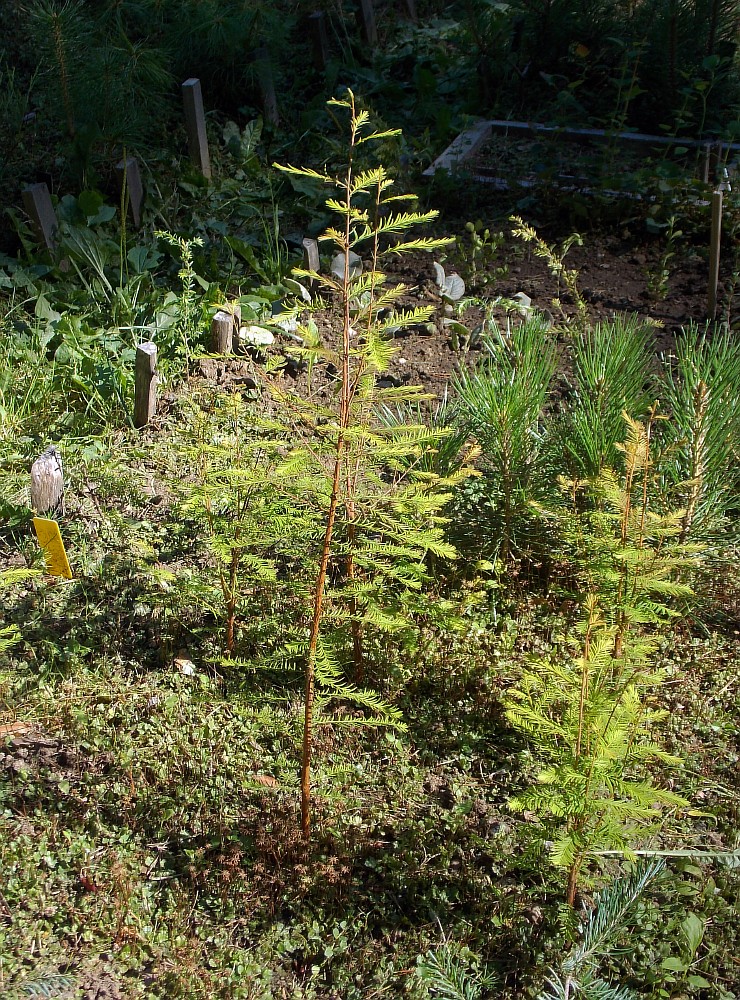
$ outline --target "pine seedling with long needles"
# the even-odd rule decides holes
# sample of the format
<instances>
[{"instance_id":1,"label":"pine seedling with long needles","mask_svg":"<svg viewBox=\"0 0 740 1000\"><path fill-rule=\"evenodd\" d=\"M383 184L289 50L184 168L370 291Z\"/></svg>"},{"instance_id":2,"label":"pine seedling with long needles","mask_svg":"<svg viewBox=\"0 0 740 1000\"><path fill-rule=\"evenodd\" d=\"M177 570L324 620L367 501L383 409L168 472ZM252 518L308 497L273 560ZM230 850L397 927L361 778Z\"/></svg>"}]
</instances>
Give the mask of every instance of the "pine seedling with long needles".
<instances>
[{"instance_id":1,"label":"pine seedling with long needles","mask_svg":"<svg viewBox=\"0 0 740 1000\"><path fill-rule=\"evenodd\" d=\"M662 400L671 417L659 430L665 453L659 468L670 497L684 508L680 536L684 542L690 539L709 542L727 541L728 514L738 512L740 444L740 345L727 329L708 337L708 330L701 335L696 328L689 328L676 340L676 354L663 359Z\"/></svg>"},{"instance_id":2,"label":"pine seedling with long needles","mask_svg":"<svg viewBox=\"0 0 740 1000\"><path fill-rule=\"evenodd\" d=\"M485 354L474 370L462 369L452 382L461 426L478 441L481 449L480 464L485 476L489 500L497 516L497 537L494 541L504 562L523 549L526 527L531 521L529 502L538 486L548 480L543 473L544 435L541 429L542 412L549 393L556 366L556 349L546 318L534 315L521 324L502 329L494 321L483 343Z\"/></svg>"},{"instance_id":3,"label":"pine seedling with long needles","mask_svg":"<svg viewBox=\"0 0 740 1000\"><path fill-rule=\"evenodd\" d=\"M651 399L648 392L651 365L654 359L650 327L635 317L616 316L613 320L599 324L585 332L578 333L569 344L572 363L571 387L572 395L561 426L560 445L567 464L578 477L598 476L604 468L616 466L619 456L618 447L623 438L625 410L639 420L646 416Z\"/></svg>"},{"instance_id":4,"label":"pine seedling with long needles","mask_svg":"<svg viewBox=\"0 0 740 1000\"><path fill-rule=\"evenodd\" d=\"M377 383L396 353L392 333L426 320L432 307L398 308L399 300L409 290L401 283L391 284L383 266L388 259L422 251L435 251L450 240L410 235L411 229L434 221L436 211L418 212L407 206L414 196L395 193L394 182L382 165L358 166L359 157L373 144L399 134L397 130L374 130L369 112L360 109L351 90L345 98L328 101L330 108L347 117L346 166L337 176L313 169L275 165L288 174L321 182L328 190L327 206L339 219L319 239L335 249L335 267L331 276L300 268L295 273L320 285L337 306L341 330L335 339L308 325L298 327L304 343L299 352L311 371L329 364L337 371L334 397L327 406L317 403L315 397L289 391L275 379L266 382L286 414L296 440L295 461L304 463L315 484L312 495L325 527L319 548L308 640L301 653L305 663L305 700L301 776L301 820L304 837L309 838L311 819L311 769L317 680L326 679L335 690L347 658L345 635L350 634L354 680L363 678L364 630L391 632L410 626L399 597L406 591L420 588L425 577L424 561L428 554L447 558L455 554L442 536L442 511L455 477L444 480L424 468L423 455L439 438L439 433L420 424L389 426L378 419L379 408L415 402L425 397L420 387L382 387Z\"/></svg>"}]
</instances>

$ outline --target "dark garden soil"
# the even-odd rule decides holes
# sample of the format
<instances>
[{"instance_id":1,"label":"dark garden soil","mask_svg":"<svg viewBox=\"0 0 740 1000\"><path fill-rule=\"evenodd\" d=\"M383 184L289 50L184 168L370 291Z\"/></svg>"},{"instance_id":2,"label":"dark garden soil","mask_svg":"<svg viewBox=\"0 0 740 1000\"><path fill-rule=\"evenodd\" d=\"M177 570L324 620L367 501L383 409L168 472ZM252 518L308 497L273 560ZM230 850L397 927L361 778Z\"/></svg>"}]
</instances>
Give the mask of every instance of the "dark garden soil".
<instances>
[{"instance_id":1,"label":"dark garden soil","mask_svg":"<svg viewBox=\"0 0 740 1000\"><path fill-rule=\"evenodd\" d=\"M584 246L573 246L565 258L565 266L578 272L578 285L593 323L608 321L618 314L636 314L654 327L656 354L672 350L676 333L692 324L706 324L708 273L707 249L683 244L669 261L666 297L657 297L649 290L661 268L662 243L636 238L626 229L584 237ZM429 322L404 331L396 337L398 349L388 371L388 384L421 385L438 397L445 394L455 370L480 358L480 344L468 351L455 349L444 321L444 304L435 281L432 257L420 255L390 269L392 280L403 282L410 289L400 302L405 307L432 305L435 309ZM575 308L562 284L549 272L546 263L510 236L489 267L490 274L478 274L483 291L468 287L465 294L490 300L515 298L521 292L531 300L531 308L551 314L560 338L567 338L567 317L574 316ZM202 362L199 371L209 382L252 385L253 366L247 359ZM730 274L721 275L718 318L733 318ZM482 315L480 306L472 306L458 317L469 328L475 327ZM335 317L329 309L314 316L325 335L336 325ZM466 266L451 253L443 265L448 274L457 271L465 276ZM557 245L567 234L538 229L538 233L552 245ZM289 361L284 376L302 382L300 367ZM497 321L505 326L508 310L503 304L493 310ZM271 350L290 353L290 342L277 343ZM562 311L552 301L557 298L561 301Z\"/></svg>"},{"instance_id":2,"label":"dark garden soil","mask_svg":"<svg viewBox=\"0 0 740 1000\"><path fill-rule=\"evenodd\" d=\"M566 267L579 271L579 286L593 322L608 320L618 313L635 313L655 325L656 351L670 350L676 332L692 322L703 323L706 315L707 263L697 255L686 256L674 269L670 277L668 294L662 301L651 298L648 289L649 274L659 266L658 250L623 237L606 235L590 239L584 247L573 247L566 258ZM403 274L403 281L417 285L419 303L436 303L434 333L423 332L416 328L399 339L400 350L391 364L391 374L403 382L424 384L430 391L443 390L452 373L462 362L474 359L479 352L474 348L468 358L455 351L443 322L443 304L436 286L431 260L421 258L415 271ZM549 272L545 262L516 246L509 254L503 252L497 266L506 265L509 273L486 286L486 298L502 297L510 299L522 292L530 298L532 309L551 313L556 324L562 318L552 299L559 298L566 314L571 315L576 311L565 290ZM480 311L473 308L462 319L468 327L476 324ZM502 307L495 312L500 323L506 323L506 309ZM448 274L456 268L452 259L445 264Z\"/></svg>"}]
</instances>

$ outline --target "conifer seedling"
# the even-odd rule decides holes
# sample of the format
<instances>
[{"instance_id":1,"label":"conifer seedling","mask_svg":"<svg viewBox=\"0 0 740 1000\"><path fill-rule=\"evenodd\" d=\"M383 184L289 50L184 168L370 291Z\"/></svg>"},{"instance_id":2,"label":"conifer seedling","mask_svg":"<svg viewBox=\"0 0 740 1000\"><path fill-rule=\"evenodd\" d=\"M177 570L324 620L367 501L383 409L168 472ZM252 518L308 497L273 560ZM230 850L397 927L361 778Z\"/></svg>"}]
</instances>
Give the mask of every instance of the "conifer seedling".
<instances>
[{"instance_id":1,"label":"conifer seedling","mask_svg":"<svg viewBox=\"0 0 740 1000\"><path fill-rule=\"evenodd\" d=\"M654 705L654 694L665 677L654 661L661 637L677 612L671 603L692 593L679 577L695 565L698 549L678 542L683 511L660 513L653 510L655 487L651 435L656 415L653 410L645 425L626 416L627 434L623 444L624 466L621 475L608 468L592 480L561 483L572 504L571 511L550 512L554 524L570 545L580 567L580 616L574 628L560 640L565 652L532 660L508 695L507 718L531 739L533 754L541 764L534 783L510 801L513 809L533 811L549 831L551 863L567 872L567 903L573 907L586 863L605 850L623 851L629 857L640 829L660 826L663 811L688 806L685 798L653 782L650 765L677 765L681 761L661 748L655 729L668 713Z\"/></svg>"},{"instance_id":2,"label":"conifer seedling","mask_svg":"<svg viewBox=\"0 0 740 1000\"><path fill-rule=\"evenodd\" d=\"M311 767L316 685L378 708L378 699L346 682L342 675L346 654L346 636L350 634L354 682L362 681L364 666L363 633L369 629L389 632L410 627L400 599L405 591L422 587L425 556L452 557L455 551L442 538L443 511L454 478L443 479L426 470L423 459L441 435L419 423L390 426L377 418L380 408L418 402L427 395L418 386L380 386L379 377L387 371L395 352L392 333L426 321L433 307L399 308L399 300L410 290L401 283L391 285L383 265L392 257L439 249L451 241L428 236L412 237L408 231L434 221L437 211L417 212L407 205L415 196L395 193L394 182L382 165L358 166L358 161L371 145L399 134L398 130L375 130L368 111L360 109L352 91L343 98L329 101L329 107L349 116L345 169L338 175L308 168L275 165L290 175L323 183L329 192L326 205L339 219L318 238L330 247L335 264L330 275L299 267L294 274L322 288L339 313L340 329L335 340L312 324L298 325L303 344L298 353L311 371L325 364L337 372L334 396L328 404L319 404L314 396L287 390L279 380L267 378L267 385L293 426L293 461L306 466L305 482L313 482L313 499L325 525L318 553L308 643L294 650L305 662L305 698L301 777L301 820L304 837L309 837L311 818ZM468 474L466 468L455 475L460 478Z\"/></svg>"}]
</instances>

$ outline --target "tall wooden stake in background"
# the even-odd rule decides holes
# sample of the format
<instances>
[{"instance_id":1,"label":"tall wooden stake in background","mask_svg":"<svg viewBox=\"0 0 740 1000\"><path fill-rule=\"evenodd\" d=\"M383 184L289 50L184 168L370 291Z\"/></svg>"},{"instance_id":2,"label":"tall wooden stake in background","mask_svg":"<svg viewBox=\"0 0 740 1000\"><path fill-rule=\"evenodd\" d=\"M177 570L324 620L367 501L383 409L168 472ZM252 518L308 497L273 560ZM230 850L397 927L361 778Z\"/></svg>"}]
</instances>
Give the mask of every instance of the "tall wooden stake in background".
<instances>
[{"instance_id":1,"label":"tall wooden stake in background","mask_svg":"<svg viewBox=\"0 0 740 1000\"><path fill-rule=\"evenodd\" d=\"M418 23L418 17L415 0L405 0L405 4L407 11L409 19L414 23Z\"/></svg>"},{"instance_id":2,"label":"tall wooden stake in background","mask_svg":"<svg viewBox=\"0 0 740 1000\"><path fill-rule=\"evenodd\" d=\"M325 72L329 59L329 50L326 23L326 16L324 11L316 11L309 15L308 19L311 36L314 61L315 68L320 72Z\"/></svg>"},{"instance_id":3,"label":"tall wooden stake in background","mask_svg":"<svg viewBox=\"0 0 740 1000\"><path fill-rule=\"evenodd\" d=\"M196 78L190 78L182 84L183 100L188 138L190 157L193 163L207 179L211 177L211 169L200 80Z\"/></svg>"},{"instance_id":4,"label":"tall wooden stake in background","mask_svg":"<svg viewBox=\"0 0 740 1000\"><path fill-rule=\"evenodd\" d=\"M116 170L119 180L119 184L124 196L126 208L130 208L134 226L138 228L141 223L141 210L143 199L143 187L138 162L135 158L130 157L125 160L121 160L116 166Z\"/></svg>"},{"instance_id":5,"label":"tall wooden stake in background","mask_svg":"<svg viewBox=\"0 0 740 1000\"><path fill-rule=\"evenodd\" d=\"M359 14L360 16L360 25L365 42L371 48L376 48L378 41L378 37L373 0L360 0Z\"/></svg>"},{"instance_id":6,"label":"tall wooden stake in background","mask_svg":"<svg viewBox=\"0 0 740 1000\"><path fill-rule=\"evenodd\" d=\"M715 190L712 195L711 210L710 260L709 271L708 302L708 315L711 320L716 318L719 272L723 201L723 190Z\"/></svg>"},{"instance_id":7,"label":"tall wooden stake in background","mask_svg":"<svg viewBox=\"0 0 740 1000\"><path fill-rule=\"evenodd\" d=\"M40 240L42 240L48 249L53 252L56 248L57 218L53 207L49 190L45 183L37 183L24 189L22 193L24 207Z\"/></svg>"},{"instance_id":8,"label":"tall wooden stake in background","mask_svg":"<svg viewBox=\"0 0 740 1000\"><path fill-rule=\"evenodd\" d=\"M280 120L272 65L269 52L266 46L259 46L253 53L256 74L262 96L263 110L265 121L269 124L276 127L280 125Z\"/></svg>"}]
</instances>

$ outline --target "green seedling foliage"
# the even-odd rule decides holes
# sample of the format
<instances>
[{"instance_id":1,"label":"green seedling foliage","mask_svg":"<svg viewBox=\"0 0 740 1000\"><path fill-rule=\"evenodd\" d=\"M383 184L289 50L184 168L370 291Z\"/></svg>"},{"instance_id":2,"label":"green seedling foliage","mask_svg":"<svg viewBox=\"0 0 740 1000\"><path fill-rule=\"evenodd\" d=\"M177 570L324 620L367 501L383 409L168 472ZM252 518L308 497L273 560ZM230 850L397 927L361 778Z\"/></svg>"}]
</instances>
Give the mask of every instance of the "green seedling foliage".
<instances>
[{"instance_id":1,"label":"green seedling foliage","mask_svg":"<svg viewBox=\"0 0 740 1000\"><path fill-rule=\"evenodd\" d=\"M485 226L480 218L473 222L466 222L465 233L456 237L454 253L443 256L443 261L451 257L456 262L461 276L467 288L474 292L480 293L490 284L505 277L508 272L507 264L499 263L499 258L505 239L503 232L496 232Z\"/></svg>"},{"instance_id":2,"label":"green seedling foliage","mask_svg":"<svg viewBox=\"0 0 740 1000\"><path fill-rule=\"evenodd\" d=\"M633 1000L638 995L627 987L610 985L599 973L599 963L620 950L622 936L627 929L626 924L646 890L662 876L666 864L660 859L641 862L631 874L615 879L595 896L594 907L578 928L579 939L562 963L560 969L551 971L546 989L537 1000L566 1000L575 994L593 1000Z\"/></svg>"},{"instance_id":3,"label":"green seedling foliage","mask_svg":"<svg viewBox=\"0 0 740 1000\"><path fill-rule=\"evenodd\" d=\"M462 427L478 441L481 451L480 464L484 473L487 499L497 515L496 537L490 541L505 560L525 546L529 516L528 503L535 495L543 479L544 435L541 427L542 413L549 394L556 367L556 352L548 321L534 314L520 324L509 323L505 331L492 320L487 334L483 339L484 357L472 371L464 368L452 380Z\"/></svg>"},{"instance_id":4,"label":"green seedling foliage","mask_svg":"<svg viewBox=\"0 0 740 1000\"><path fill-rule=\"evenodd\" d=\"M533 226L526 223L518 216L511 216L510 221L514 223L512 234L527 244L531 245L534 255L544 260L552 275L564 285L576 310L575 316L571 316L564 310L559 296L553 299L553 305L561 315L566 331L585 334L588 328L588 308L578 286L578 271L565 267L565 258L573 245L582 246L583 240L579 233L572 233L558 248L551 246L539 236Z\"/></svg>"},{"instance_id":5,"label":"green seedling foliage","mask_svg":"<svg viewBox=\"0 0 740 1000\"><path fill-rule=\"evenodd\" d=\"M619 457L618 446L623 436L625 410L639 420L646 416L651 400L649 392L652 359L652 333L650 327L635 316L619 316L575 335L569 345L572 360L571 393L563 420L560 440L565 462L578 477L598 476L605 467L615 467Z\"/></svg>"},{"instance_id":6,"label":"green seedling foliage","mask_svg":"<svg viewBox=\"0 0 740 1000\"><path fill-rule=\"evenodd\" d=\"M178 273L181 283L181 290L178 302L178 329L181 339L179 350L187 366L190 356L191 344L196 330L197 320L196 275L193 259L194 248L203 245L203 240L199 237L187 239L165 231L158 231L155 235L167 242L173 248L179 250L181 263L181 267Z\"/></svg>"},{"instance_id":7,"label":"green seedling foliage","mask_svg":"<svg viewBox=\"0 0 740 1000\"><path fill-rule=\"evenodd\" d=\"M277 584L278 565L293 551L315 550L317 528L308 505L299 500L305 485L305 477L287 442L261 426L261 421L238 393L221 397L204 413L196 407L191 418L189 439L182 444L182 456L194 469L192 480L184 485L181 513L203 527L218 568L218 584L225 623L223 647L227 657L234 657L239 622L250 613L250 599L256 588L264 594Z\"/></svg>"},{"instance_id":8,"label":"green seedling foliage","mask_svg":"<svg viewBox=\"0 0 740 1000\"><path fill-rule=\"evenodd\" d=\"M675 255L680 238L684 235L682 230L678 228L676 215L671 215L665 223L661 225L654 222L653 218L647 218L648 228L661 233L663 238L660 249L659 257L654 268L648 272L648 291L654 298L662 300L667 297L669 289L669 282L671 274L670 261Z\"/></svg>"},{"instance_id":9,"label":"green seedling foliage","mask_svg":"<svg viewBox=\"0 0 740 1000\"><path fill-rule=\"evenodd\" d=\"M677 338L675 355L663 357L661 399L671 418L658 429L665 452L659 466L665 490L673 501L684 508L681 526L681 539L711 542L714 547L727 543L727 530L733 532L738 496L738 456L740 452L740 347L728 329L713 332L691 327Z\"/></svg>"},{"instance_id":10,"label":"green seedling foliage","mask_svg":"<svg viewBox=\"0 0 740 1000\"><path fill-rule=\"evenodd\" d=\"M384 425L377 416L379 408L414 402L425 397L418 387L382 388L378 383L396 349L387 331L420 322L431 312L424 307L403 311L395 306L405 286L390 287L380 264L387 256L440 248L446 241L431 237L408 238L407 232L437 215L402 209L412 196L393 193L393 181L382 166L355 168L355 150L397 133L373 128L369 113L358 108L352 93L329 104L349 117L346 173L335 176L308 169L280 166L288 175L318 179L330 190L327 206L341 221L319 238L333 245L340 264L330 276L296 268L295 275L319 283L334 300L342 329L336 340L311 321L301 321L305 298L271 322L280 337L287 315L297 320L291 352L305 364L309 379L308 393L291 390L269 370L262 377L263 391L273 399L273 415L258 426L240 426L240 404L234 399L231 431L225 440L215 440L212 431L190 457L201 468L197 484L188 488L187 512L206 525L219 566L220 585L226 612L225 652L234 655L240 595L251 587L277 583L275 551L278 546L303 550L316 578L306 589L294 635L272 659L286 666L304 663L306 683L302 768L302 826L305 837L310 831L310 768L315 722L336 699L352 702L368 713L363 721L398 726L398 715L373 693L357 687L363 674L365 634L402 632L413 627L402 602L405 592L419 590L427 579L426 557L450 558L455 552L443 537L443 509L456 481L468 474L466 468L445 479L423 467L424 457L442 435L421 424ZM313 378L326 365L339 372L335 393L324 403L313 390ZM352 682L346 679L348 634L351 638ZM363 251L370 261L363 270L350 264Z\"/></svg>"},{"instance_id":11,"label":"green seedling foliage","mask_svg":"<svg viewBox=\"0 0 740 1000\"><path fill-rule=\"evenodd\" d=\"M573 906L584 866L601 850L622 850L628 855L641 828L660 826L662 812L687 805L682 796L655 785L647 766L652 763L675 764L680 761L662 748L654 732L667 713L652 706L652 693L660 687L664 674L653 665L659 642L677 612L674 605L690 596L690 588L679 579L697 565L698 551L678 542L683 511L660 514L652 510L656 481L651 448L654 413L644 425L627 417L627 436L623 444L624 472L620 475L605 469L596 480L563 484L572 501L571 514L553 514L553 524L563 531L581 568L580 615L575 627L563 636L566 657L534 658L508 697L508 718L532 741L532 751L541 765L535 784L512 799L513 809L533 811L551 833L550 859L555 866L568 871L568 903ZM578 496L583 490L591 504L583 513Z\"/></svg>"},{"instance_id":12,"label":"green seedling foliage","mask_svg":"<svg viewBox=\"0 0 740 1000\"><path fill-rule=\"evenodd\" d=\"M359 149L369 143L376 145L398 135L398 130L374 127L369 111L360 109L351 90L345 98L327 102L349 119L345 170L336 173L276 164L288 176L321 183L328 191L326 206L339 220L318 238L332 247L336 265L330 276L298 268L295 276L310 279L334 297L341 320L341 334L335 341L299 323L305 346L298 352L312 372L318 365L330 365L338 372L337 391L330 406L317 406L314 400L271 383L269 387L296 429L301 429L305 443L295 460L304 462L321 491L312 491L326 524L313 591L313 614L306 652L306 680L302 786L302 830L307 837L310 829L310 773L315 686L329 667L334 678L343 659L348 627L351 635L354 676L359 680L364 673L364 631L394 632L410 627L398 598L406 591L420 589L426 575L424 564L427 555L450 558L455 552L442 536L443 512L454 478L443 479L408 462L412 455L419 461L439 436L423 425L383 425L376 416L381 407L415 402L424 396L419 387L382 388L378 382L396 350L389 333L427 319L431 308L398 309L396 303L406 290L404 285L389 286L383 260L419 251L436 251L450 241L432 237L408 237L409 230L432 221L438 213L406 209L413 195L394 193L394 183L384 166L356 161ZM364 254L369 264L362 268L351 263Z\"/></svg>"},{"instance_id":13,"label":"green seedling foliage","mask_svg":"<svg viewBox=\"0 0 740 1000\"><path fill-rule=\"evenodd\" d=\"M447 941L440 946L418 958L416 972L418 978L423 985L427 996L444 1000L478 1000L499 984L495 972L485 969L474 968L474 963L464 960L473 956L466 956L464 950Z\"/></svg>"}]
</instances>

